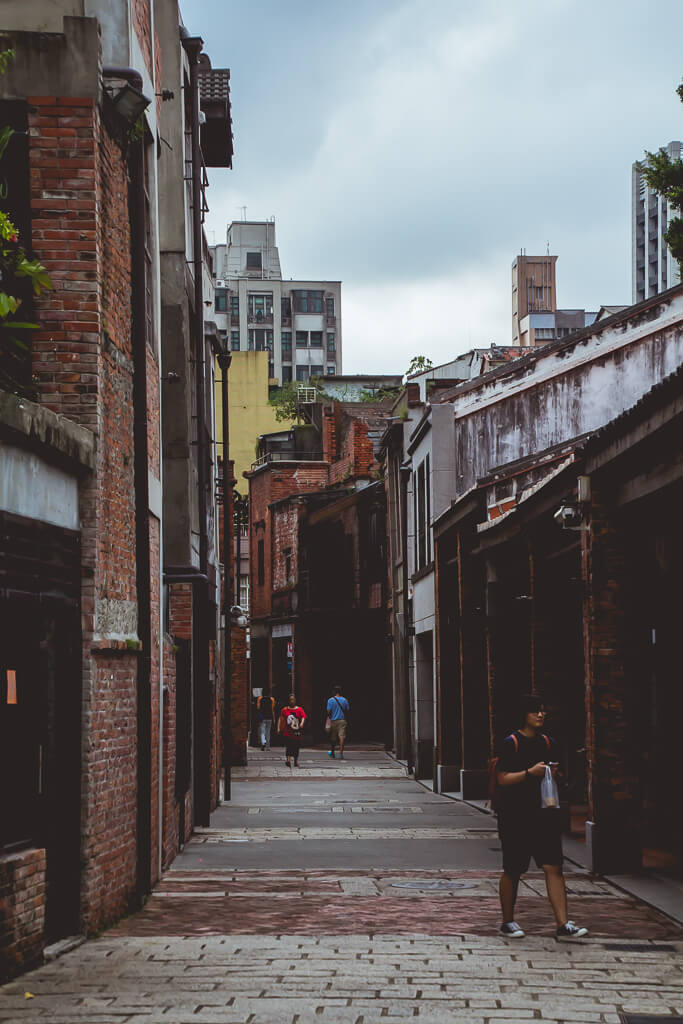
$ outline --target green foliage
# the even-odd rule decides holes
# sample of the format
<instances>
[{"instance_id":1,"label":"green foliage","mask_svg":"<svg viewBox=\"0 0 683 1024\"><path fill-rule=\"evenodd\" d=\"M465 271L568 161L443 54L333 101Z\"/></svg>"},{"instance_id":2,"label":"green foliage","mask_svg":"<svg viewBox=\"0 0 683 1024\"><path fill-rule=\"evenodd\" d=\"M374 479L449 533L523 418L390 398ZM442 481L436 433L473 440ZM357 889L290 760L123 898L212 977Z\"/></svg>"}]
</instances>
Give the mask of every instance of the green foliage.
<instances>
[{"instance_id":1,"label":"green foliage","mask_svg":"<svg viewBox=\"0 0 683 1024\"><path fill-rule=\"evenodd\" d=\"M274 390L269 396L269 403L274 409L277 422L282 422L286 421L291 422L297 420L297 385L293 382L289 382Z\"/></svg>"},{"instance_id":2,"label":"green foliage","mask_svg":"<svg viewBox=\"0 0 683 1024\"><path fill-rule=\"evenodd\" d=\"M45 268L38 259L31 259L20 244L18 231L6 212L0 211L0 279L4 287L0 294L0 386L13 392L31 396L32 388L20 383L16 376L29 347L22 332L38 329L38 324L14 318L22 303L22 298L12 292L21 292L21 281L29 282L34 295L40 295L43 290L52 289L53 285ZM13 131L9 126L0 126L0 162L4 159ZM4 73L15 54L11 48L0 52L0 74ZM7 190L4 184L0 190L0 198L6 198Z\"/></svg>"},{"instance_id":3,"label":"green foliage","mask_svg":"<svg viewBox=\"0 0 683 1024\"><path fill-rule=\"evenodd\" d=\"M379 403L386 399L393 399L397 397L400 389L392 388L380 388L373 390L365 390L361 391L357 401L367 403Z\"/></svg>"},{"instance_id":4,"label":"green foliage","mask_svg":"<svg viewBox=\"0 0 683 1024\"><path fill-rule=\"evenodd\" d=\"M13 48L10 48L0 51L0 74L4 74L11 61L15 58L16 54Z\"/></svg>"},{"instance_id":5,"label":"green foliage","mask_svg":"<svg viewBox=\"0 0 683 1024\"><path fill-rule=\"evenodd\" d=\"M683 163L680 159L672 160L663 148L655 153L646 151L646 160L639 163L638 168L648 186L667 200L668 205L680 214L683 210ZM664 238L673 256L677 261L683 275L683 219L678 216L669 220L669 225ZM683 82L676 91L683 103Z\"/></svg>"},{"instance_id":6,"label":"green foliage","mask_svg":"<svg viewBox=\"0 0 683 1024\"><path fill-rule=\"evenodd\" d=\"M433 364L430 358L425 356L419 355L421 356L414 356L406 372L406 376L410 376L416 373L422 372L432 368Z\"/></svg>"}]
</instances>

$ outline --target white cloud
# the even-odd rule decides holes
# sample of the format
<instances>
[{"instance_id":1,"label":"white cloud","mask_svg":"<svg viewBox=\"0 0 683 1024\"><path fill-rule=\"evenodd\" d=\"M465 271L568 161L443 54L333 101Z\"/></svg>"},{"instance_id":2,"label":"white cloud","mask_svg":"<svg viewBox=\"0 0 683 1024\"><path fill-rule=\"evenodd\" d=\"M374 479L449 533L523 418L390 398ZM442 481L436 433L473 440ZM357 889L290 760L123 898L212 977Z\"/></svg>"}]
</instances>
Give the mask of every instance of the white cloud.
<instances>
[{"instance_id":1,"label":"white cloud","mask_svg":"<svg viewBox=\"0 0 683 1024\"><path fill-rule=\"evenodd\" d=\"M350 0L324 3L294 0L285 8L273 0L238 6L217 0L196 0L185 12L193 31L202 31L215 66L231 66L236 150L234 172L211 172L209 227L219 240L244 203L250 219L275 216L283 273L287 276L343 280L345 369L395 370L393 353L414 355L415 330L425 329L432 343L450 348L453 321L450 308L433 301L426 321L413 308L423 294L456 296L459 309L455 347L509 340L510 263L520 248L558 253L558 297L561 305L588 308L630 300L630 167L646 148L653 149L683 135L683 110L674 92L683 72L680 56L683 10L680 0L659 0L655 14L638 0L524 0L513 7L499 0ZM385 311L379 316L372 301L382 293ZM401 313L386 312L393 298L401 304Z\"/></svg>"}]
</instances>

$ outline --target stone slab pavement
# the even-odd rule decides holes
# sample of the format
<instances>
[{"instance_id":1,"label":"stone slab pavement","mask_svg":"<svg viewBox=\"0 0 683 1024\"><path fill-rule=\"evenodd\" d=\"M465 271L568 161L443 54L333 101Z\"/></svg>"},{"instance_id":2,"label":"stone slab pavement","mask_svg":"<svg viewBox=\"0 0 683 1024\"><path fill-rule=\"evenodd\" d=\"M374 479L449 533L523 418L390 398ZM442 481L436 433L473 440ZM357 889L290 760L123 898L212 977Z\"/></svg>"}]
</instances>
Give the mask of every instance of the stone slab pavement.
<instances>
[{"instance_id":1,"label":"stone slab pavement","mask_svg":"<svg viewBox=\"0 0 683 1024\"><path fill-rule=\"evenodd\" d=\"M210 830L198 830L139 913L52 962L0 989L0 1024L354 1024L415 1020L430 1024L518 1024L522 1022L619 1024L621 1013L655 1014L671 1019L683 1014L683 930L677 923L607 882L573 868L567 875L572 916L591 927L590 937L573 944L556 940L540 872L529 872L521 887L517 915L528 935L518 940L500 938L496 890L500 853L490 819L474 809L424 791L381 752L351 751L348 763L326 761L324 752L304 752L309 774L280 773L278 752L257 752L234 785L232 801L216 810Z\"/></svg>"}]
</instances>

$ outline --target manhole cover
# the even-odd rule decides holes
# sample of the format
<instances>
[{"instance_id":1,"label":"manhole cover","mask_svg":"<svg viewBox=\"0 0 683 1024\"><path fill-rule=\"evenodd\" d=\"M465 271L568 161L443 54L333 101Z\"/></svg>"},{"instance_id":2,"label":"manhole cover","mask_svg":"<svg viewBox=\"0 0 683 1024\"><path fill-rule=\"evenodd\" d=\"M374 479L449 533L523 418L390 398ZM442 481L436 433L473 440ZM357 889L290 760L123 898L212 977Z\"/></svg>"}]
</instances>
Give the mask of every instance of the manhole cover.
<instances>
[{"instance_id":1,"label":"manhole cover","mask_svg":"<svg viewBox=\"0 0 683 1024\"><path fill-rule=\"evenodd\" d=\"M442 880L412 880L392 883L392 887L396 887L409 889L430 890L443 890L468 889L476 887L477 883L473 882Z\"/></svg>"},{"instance_id":2,"label":"manhole cover","mask_svg":"<svg viewBox=\"0 0 683 1024\"><path fill-rule=\"evenodd\" d=\"M683 1017L676 1016L649 1015L620 1013L619 1016L622 1024L656 1024L663 1021L672 1022L679 1022L683 1021Z\"/></svg>"}]
</instances>

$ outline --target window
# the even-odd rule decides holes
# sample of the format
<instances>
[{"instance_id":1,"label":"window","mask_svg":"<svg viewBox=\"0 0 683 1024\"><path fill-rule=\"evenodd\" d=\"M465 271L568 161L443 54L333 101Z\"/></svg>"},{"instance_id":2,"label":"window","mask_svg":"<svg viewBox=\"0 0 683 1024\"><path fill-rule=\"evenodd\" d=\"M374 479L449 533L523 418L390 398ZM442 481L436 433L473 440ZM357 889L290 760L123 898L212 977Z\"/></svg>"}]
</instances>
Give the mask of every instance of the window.
<instances>
[{"instance_id":1,"label":"window","mask_svg":"<svg viewBox=\"0 0 683 1024\"><path fill-rule=\"evenodd\" d=\"M258 252L246 252L246 268L249 270L262 270L262 254L259 250Z\"/></svg>"},{"instance_id":2,"label":"window","mask_svg":"<svg viewBox=\"0 0 683 1024\"><path fill-rule=\"evenodd\" d=\"M227 311L227 290L223 288L217 288L215 292L215 311L223 313Z\"/></svg>"},{"instance_id":3,"label":"window","mask_svg":"<svg viewBox=\"0 0 683 1024\"><path fill-rule=\"evenodd\" d=\"M334 298L326 298L325 302L326 310L326 317L334 317L335 313Z\"/></svg>"},{"instance_id":4,"label":"window","mask_svg":"<svg viewBox=\"0 0 683 1024\"><path fill-rule=\"evenodd\" d=\"M415 544L415 570L419 571L432 561L430 521L431 516L430 477L430 458L428 454L418 468L414 483Z\"/></svg>"},{"instance_id":5,"label":"window","mask_svg":"<svg viewBox=\"0 0 683 1024\"><path fill-rule=\"evenodd\" d=\"M290 383L292 380L292 369L291 365L289 366L282 366L282 384Z\"/></svg>"},{"instance_id":6,"label":"window","mask_svg":"<svg viewBox=\"0 0 683 1024\"><path fill-rule=\"evenodd\" d=\"M308 344L308 332L304 331L296 331L296 348L306 348Z\"/></svg>"},{"instance_id":7,"label":"window","mask_svg":"<svg viewBox=\"0 0 683 1024\"><path fill-rule=\"evenodd\" d=\"M272 352L273 348L273 331L266 329L248 329L248 347L250 351L267 351Z\"/></svg>"},{"instance_id":8,"label":"window","mask_svg":"<svg viewBox=\"0 0 683 1024\"><path fill-rule=\"evenodd\" d=\"M323 309L323 292L311 290L296 290L293 292L294 298L294 308L296 313L322 313Z\"/></svg>"},{"instance_id":9,"label":"window","mask_svg":"<svg viewBox=\"0 0 683 1024\"><path fill-rule=\"evenodd\" d=\"M250 319L262 320L267 316L272 316L273 308L273 293L248 293L248 315Z\"/></svg>"},{"instance_id":10,"label":"window","mask_svg":"<svg viewBox=\"0 0 683 1024\"><path fill-rule=\"evenodd\" d=\"M292 565L292 551L291 547L289 547L284 549L285 570L285 574L286 582L290 581Z\"/></svg>"},{"instance_id":11,"label":"window","mask_svg":"<svg viewBox=\"0 0 683 1024\"><path fill-rule=\"evenodd\" d=\"M324 369L323 365L312 364L310 368L310 375L313 377L322 376Z\"/></svg>"},{"instance_id":12,"label":"window","mask_svg":"<svg viewBox=\"0 0 683 1024\"><path fill-rule=\"evenodd\" d=\"M336 349L335 332L331 331L327 331L327 352L331 355L335 353Z\"/></svg>"},{"instance_id":13,"label":"window","mask_svg":"<svg viewBox=\"0 0 683 1024\"><path fill-rule=\"evenodd\" d=\"M296 371L296 380L299 382L307 382L309 378L309 371L308 367L304 366L297 366Z\"/></svg>"},{"instance_id":14,"label":"window","mask_svg":"<svg viewBox=\"0 0 683 1024\"><path fill-rule=\"evenodd\" d=\"M249 605L249 577L246 575L240 575L239 582L239 604L243 611L248 611Z\"/></svg>"},{"instance_id":15,"label":"window","mask_svg":"<svg viewBox=\"0 0 683 1024\"><path fill-rule=\"evenodd\" d=\"M239 295L230 295L229 300L229 309L231 317L239 319Z\"/></svg>"},{"instance_id":16,"label":"window","mask_svg":"<svg viewBox=\"0 0 683 1024\"><path fill-rule=\"evenodd\" d=\"M257 578L259 586L263 586L265 582L265 563L264 542L263 538L257 542Z\"/></svg>"},{"instance_id":17,"label":"window","mask_svg":"<svg viewBox=\"0 0 683 1024\"><path fill-rule=\"evenodd\" d=\"M330 376L334 376L336 373L336 366L334 365L328 365L327 368L327 375Z\"/></svg>"},{"instance_id":18,"label":"window","mask_svg":"<svg viewBox=\"0 0 683 1024\"><path fill-rule=\"evenodd\" d=\"M232 351L240 351L240 334L239 330L231 330L230 335L230 346Z\"/></svg>"},{"instance_id":19,"label":"window","mask_svg":"<svg viewBox=\"0 0 683 1024\"><path fill-rule=\"evenodd\" d=\"M291 306L291 299L288 297L282 297L281 300L281 317L291 317L292 313Z\"/></svg>"},{"instance_id":20,"label":"window","mask_svg":"<svg viewBox=\"0 0 683 1024\"><path fill-rule=\"evenodd\" d=\"M281 331L281 347L282 359L285 361L291 361L292 347L292 336L291 331Z\"/></svg>"},{"instance_id":21,"label":"window","mask_svg":"<svg viewBox=\"0 0 683 1024\"><path fill-rule=\"evenodd\" d=\"M310 343L311 347L322 347L323 341L323 331L310 331Z\"/></svg>"}]
</instances>

